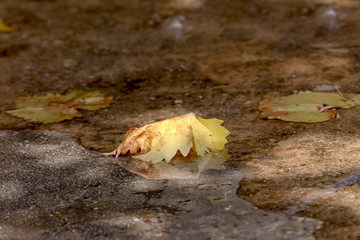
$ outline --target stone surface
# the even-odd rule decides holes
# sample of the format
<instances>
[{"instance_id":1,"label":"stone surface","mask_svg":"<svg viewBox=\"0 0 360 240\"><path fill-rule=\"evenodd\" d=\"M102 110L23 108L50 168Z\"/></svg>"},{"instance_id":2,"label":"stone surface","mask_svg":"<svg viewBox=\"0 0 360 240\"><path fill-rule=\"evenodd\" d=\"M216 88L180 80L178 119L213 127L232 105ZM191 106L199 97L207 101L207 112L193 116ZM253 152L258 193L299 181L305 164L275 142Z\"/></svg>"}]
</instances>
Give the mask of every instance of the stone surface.
<instances>
[{"instance_id":1,"label":"stone surface","mask_svg":"<svg viewBox=\"0 0 360 240\"><path fill-rule=\"evenodd\" d=\"M26 131L22 132L10 131L0 131L0 213L2 217L0 224L0 239L158 239L306 239L313 239L312 232L321 227L321 222L310 218L293 217L261 210L236 196L239 181L244 177L242 172L229 169L225 170L208 170L197 179L181 179L157 180L147 179L129 172L121 167L121 161L86 149L64 134L52 132Z\"/></svg>"}]
</instances>

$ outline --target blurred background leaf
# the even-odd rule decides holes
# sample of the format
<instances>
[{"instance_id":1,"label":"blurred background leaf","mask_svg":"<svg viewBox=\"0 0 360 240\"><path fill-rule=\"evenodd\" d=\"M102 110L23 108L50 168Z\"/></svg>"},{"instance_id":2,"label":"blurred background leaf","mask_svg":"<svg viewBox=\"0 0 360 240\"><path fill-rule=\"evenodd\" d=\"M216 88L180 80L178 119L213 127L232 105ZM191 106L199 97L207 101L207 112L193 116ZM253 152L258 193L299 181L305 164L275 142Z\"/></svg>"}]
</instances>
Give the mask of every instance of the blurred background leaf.
<instances>
[{"instance_id":1,"label":"blurred background leaf","mask_svg":"<svg viewBox=\"0 0 360 240\"><path fill-rule=\"evenodd\" d=\"M45 96L41 96L21 97L14 102L13 110L8 110L7 113L33 122L52 123L70 119L77 117L81 117L81 113L77 111L77 109L88 110L97 110L109 106L112 101L112 97L106 97L98 91L88 92L78 91L74 91L64 95L58 94L48 94Z\"/></svg>"}]
</instances>

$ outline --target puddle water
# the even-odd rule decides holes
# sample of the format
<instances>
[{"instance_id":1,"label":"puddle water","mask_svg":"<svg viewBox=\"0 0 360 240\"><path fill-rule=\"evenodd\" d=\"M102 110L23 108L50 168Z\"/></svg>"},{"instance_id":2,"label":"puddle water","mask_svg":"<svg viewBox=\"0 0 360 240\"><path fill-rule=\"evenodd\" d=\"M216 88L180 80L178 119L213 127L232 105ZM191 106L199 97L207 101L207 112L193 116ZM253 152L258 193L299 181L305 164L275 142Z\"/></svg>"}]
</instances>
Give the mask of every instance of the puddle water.
<instances>
[{"instance_id":1,"label":"puddle water","mask_svg":"<svg viewBox=\"0 0 360 240\"><path fill-rule=\"evenodd\" d=\"M168 164L164 161L157 163L151 163L140 160L133 157L120 157L116 159L119 164L123 167L129 171L149 179L185 179L198 178L202 172L208 169L224 169L226 168L224 164L226 160L228 160L230 156L225 150L221 152L211 153L206 154L202 157L198 157L194 156L185 158L181 154L177 154Z\"/></svg>"}]
</instances>

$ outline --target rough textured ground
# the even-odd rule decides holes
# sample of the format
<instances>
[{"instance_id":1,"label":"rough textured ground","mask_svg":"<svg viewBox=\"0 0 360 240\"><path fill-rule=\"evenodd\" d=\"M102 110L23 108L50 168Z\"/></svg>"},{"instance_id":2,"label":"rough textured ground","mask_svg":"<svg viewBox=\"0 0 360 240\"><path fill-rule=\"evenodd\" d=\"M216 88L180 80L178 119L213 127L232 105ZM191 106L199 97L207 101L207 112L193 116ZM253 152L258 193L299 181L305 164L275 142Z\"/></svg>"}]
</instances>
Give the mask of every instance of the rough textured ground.
<instances>
[{"instance_id":1,"label":"rough textured ground","mask_svg":"<svg viewBox=\"0 0 360 240\"><path fill-rule=\"evenodd\" d=\"M66 133L87 149L103 152L113 150L122 139L128 128L190 112L206 118L216 117L225 120L225 125L231 132L228 148L232 156L228 163L229 170L243 172L245 178L239 178L238 196L264 210L293 216L314 218L324 222L323 226L313 234L316 239L358 239L360 235L359 149L359 120L360 108L340 111L340 117L322 124L301 124L259 119L258 102L264 98L290 94L302 90L311 90L322 84L337 86L344 95L350 97L360 92L360 24L360 4L354 0L332 1L328 0L302 1L266 0L240 1L224 0L190 1L157 1L135 0L131 1L69 0L39 1L1 0L0 17L18 30L12 34L0 34L0 130L48 130ZM5 111L17 97L54 92L65 93L74 89L87 90L100 90L107 95L115 96L114 103L110 108L97 112L84 112L84 118L48 125L34 124L7 115ZM29 230L36 231L36 224L29 224ZM47 217L39 215L42 222ZM57 218L49 215L49 219Z\"/></svg>"},{"instance_id":2,"label":"rough textured ground","mask_svg":"<svg viewBox=\"0 0 360 240\"><path fill-rule=\"evenodd\" d=\"M236 196L238 181L244 177L240 171L213 170L206 172L199 178L184 180L159 180L147 179L122 169L114 159L83 148L66 135L57 133L0 131L1 142L0 151L1 170L0 201L2 220L0 224L0 239L158 239L250 239L313 239L312 232L321 227L321 222L317 220L265 212Z\"/></svg>"}]
</instances>

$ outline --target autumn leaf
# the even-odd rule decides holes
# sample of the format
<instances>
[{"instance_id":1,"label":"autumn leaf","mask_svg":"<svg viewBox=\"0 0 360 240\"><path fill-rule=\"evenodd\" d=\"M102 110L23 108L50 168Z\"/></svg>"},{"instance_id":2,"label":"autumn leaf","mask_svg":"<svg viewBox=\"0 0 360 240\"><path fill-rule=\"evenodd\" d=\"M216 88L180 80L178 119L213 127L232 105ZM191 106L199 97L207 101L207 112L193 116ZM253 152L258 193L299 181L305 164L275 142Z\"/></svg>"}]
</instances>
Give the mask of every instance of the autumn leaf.
<instances>
[{"instance_id":1,"label":"autumn leaf","mask_svg":"<svg viewBox=\"0 0 360 240\"><path fill-rule=\"evenodd\" d=\"M70 107L74 107L78 109L85 110L93 111L102 108L110 106L110 105L112 101L112 97L106 97L98 91L89 92L75 91L71 93L70 92L69 96L71 100L65 104Z\"/></svg>"},{"instance_id":2,"label":"autumn leaf","mask_svg":"<svg viewBox=\"0 0 360 240\"><path fill-rule=\"evenodd\" d=\"M9 32L13 32L16 30L12 28L5 24L1 18L0 19L0 32L9 33Z\"/></svg>"},{"instance_id":3,"label":"autumn leaf","mask_svg":"<svg viewBox=\"0 0 360 240\"><path fill-rule=\"evenodd\" d=\"M261 116L262 118L275 119L280 119L285 121L302 122L314 123L315 122L323 122L331 119L335 117L337 108L351 108L356 105L353 100L349 100L344 97L334 93L328 93L307 91L306 92L302 92L293 95L275 98L271 98L261 101L258 108L262 111Z\"/></svg>"},{"instance_id":4,"label":"autumn leaf","mask_svg":"<svg viewBox=\"0 0 360 240\"><path fill-rule=\"evenodd\" d=\"M97 110L109 106L112 101L112 97L105 97L98 91L88 92L78 91L74 91L64 95L58 94L48 94L45 96L41 96L21 97L14 103L13 110L8 110L7 113L11 115L35 122L50 123L58 122L76 117L81 117L81 113L76 109L87 110Z\"/></svg>"},{"instance_id":5,"label":"autumn leaf","mask_svg":"<svg viewBox=\"0 0 360 240\"><path fill-rule=\"evenodd\" d=\"M146 125L140 128L133 128L128 131L123 141L118 148L107 155L114 155L118 157L121 155L134 155L134 157L142 160L148 162L156 163L164 160L168 163L178 152L184 157L188 156L191 150L199 157L203 156L207 153L224 150L224 146L227 142L226 138L230 133L226 128L220 125L224 121L216 119L203 119L192 113Z\"/></svg>"},{"instance_id":6,"label":"autumn leaf","mask_svg":"<svg viewBox=\"0 0 360 240\"><path fill-rule=\"evenodd\" d=\"M354 101L357 106L360 106L360 94L359 94L355 96L350 100Z\"/></svg>"},{"instance_id":7,"label":"autumn leaf","mask_svg":"<svg viewBox=\"0 0 360 240\"><path fill-rule=\"evenodd\" d=\"M205 119L198 117L192 113L146 125L140 128L132 128L127 132L123 141L117 149L110 153L104 153L107 155L124 156L120 162L121 166L132 172L151 179L180 179L197 178L204 171L208 169L225 169L224 162L230 158L230 156L224 147L227 142L226 138L230 133L225 127L221 126L223 120L213 119ZM124 157L130 154L134 158Z\"/></svg>"},{"instance_id":8,"label":"autumn leaf","mask_svg":"<svg viewBox=\"0 0 360 240\"><path fill-rule=\"evenodd\" d=\"M7 113L17 117L23 118L30 121L35 122L50 123L59 122L65 120L71 119L75 117L81 117L81 113L79 112L74 108L70 108L60 104L58 106L54 106L32 107L28 107L20 109L7 111Z\"/></svg>"}]
</instances>

